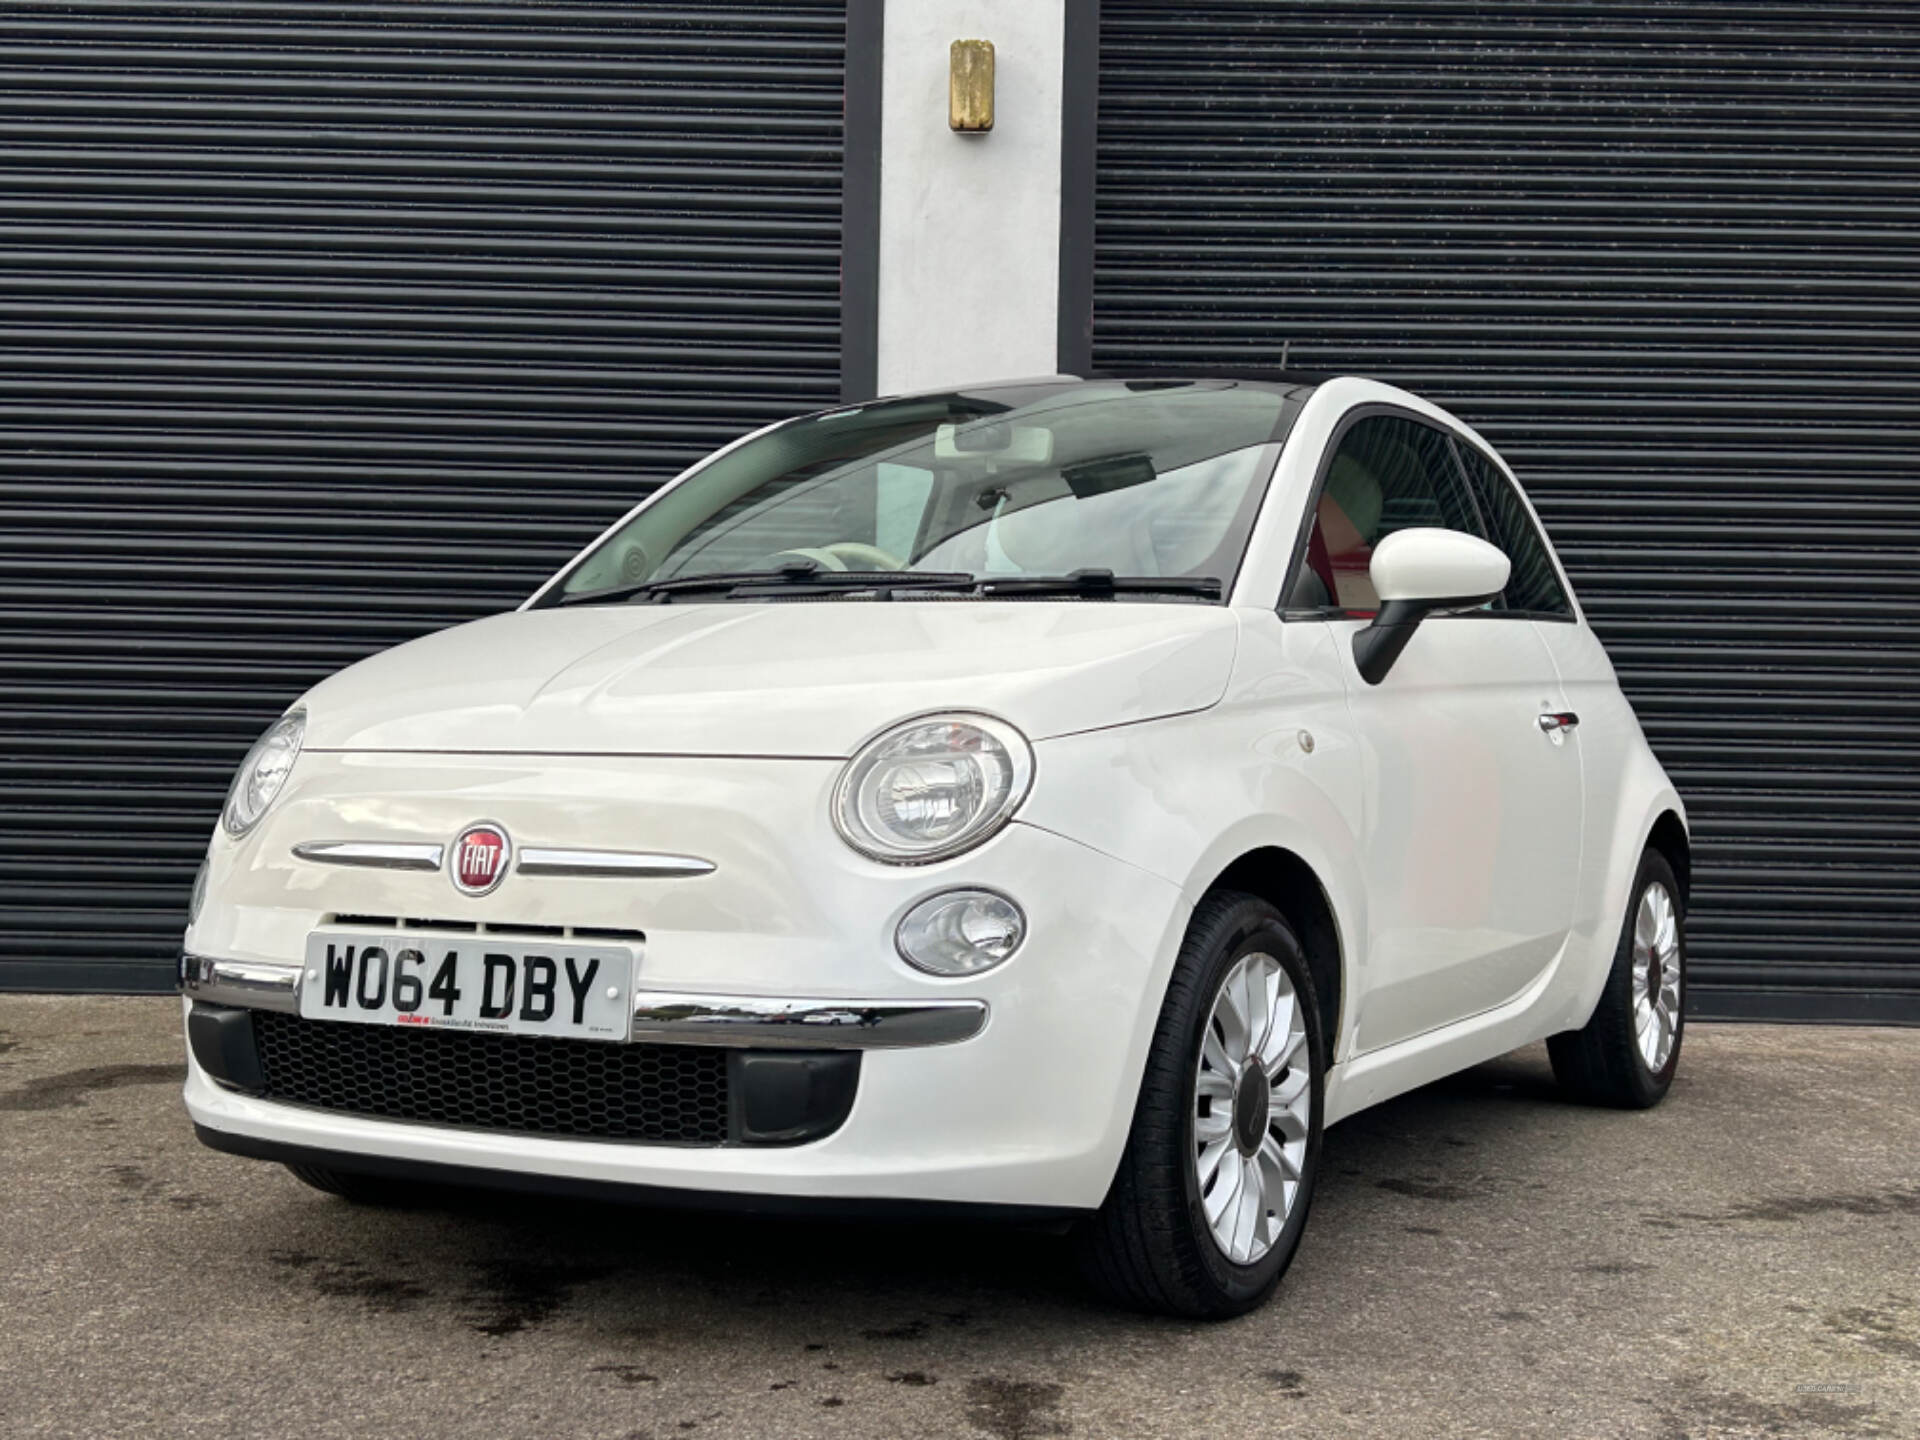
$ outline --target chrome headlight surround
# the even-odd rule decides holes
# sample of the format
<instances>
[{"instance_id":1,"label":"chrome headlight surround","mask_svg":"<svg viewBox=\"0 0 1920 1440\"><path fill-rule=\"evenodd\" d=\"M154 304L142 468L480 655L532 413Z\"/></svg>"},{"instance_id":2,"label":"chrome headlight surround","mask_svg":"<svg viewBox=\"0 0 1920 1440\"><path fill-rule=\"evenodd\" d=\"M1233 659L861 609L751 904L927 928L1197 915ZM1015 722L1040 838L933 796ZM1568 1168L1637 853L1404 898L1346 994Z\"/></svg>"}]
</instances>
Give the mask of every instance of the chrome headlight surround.
<instances>
[{"instance_id":1,"label":"chrome headlight surround","mask_svg":"<svg viewBox=\"0 0 1920 1440\"><path fill-rule=\"evenodd\" d=\"M280 792L301 749L306 721L305 709L296 705L269 727L249 751L237 771L222 811L222 826L231 837L240 838L260 821Z\"/></svg>"},{"instance_id":2,"label":"chrome headlight surround","mask_svg":"<svg viewBox=\"0 0 1920 1440\"><path fill-rule=\"evenodd\" d=\"M864 744L847 763L835 787L831 809L836 830L851 849L888 864L924 864L958 855L984 842L1006 824L1030 789L1035 769L1031 746L1020 730L994 717L968 712L945 712L914 717L885 730Z\"/></svg>"}]
</instances>

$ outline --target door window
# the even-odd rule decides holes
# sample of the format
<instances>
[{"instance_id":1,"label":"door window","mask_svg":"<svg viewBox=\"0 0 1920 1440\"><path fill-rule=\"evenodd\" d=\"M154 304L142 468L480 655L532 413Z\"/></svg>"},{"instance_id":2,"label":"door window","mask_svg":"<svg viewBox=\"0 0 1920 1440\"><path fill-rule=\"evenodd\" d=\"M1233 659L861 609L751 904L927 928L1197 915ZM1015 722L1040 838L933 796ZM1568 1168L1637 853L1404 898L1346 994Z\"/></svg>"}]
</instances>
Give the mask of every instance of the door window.
<instances>
[{"instance_id":1,"label":"door window","mask_svg":"<svg viewBox=\"0 0 1920 1440\"><path fill-rule=\"evenodd\" d=\"M1572 605L1556 571L1542 535L1513 484L1490 458L1466 442L1457 442L1457 450L1480 511L1492 530L1491 539L1508 555L1512 569L1503 597L1507 610L1533 615L1572 618Z\"/></svg>"},{"instance_id":2,"label":"door window","mask_svg":"<svg viewBox=\"0 0 1920 1440\"><path fill-rule=\"evenodd\" d=\"M1487 538L1445 432L1409 417L1384 414L1363 417L1344 432L1327 467L1306 549L1289 596L1289 608L1314 610L1355 618L1370 618L1380 606L1368 572L1373 550L1384 536L1409 527L1439 527Z\"/></svg>"}]
</instances>

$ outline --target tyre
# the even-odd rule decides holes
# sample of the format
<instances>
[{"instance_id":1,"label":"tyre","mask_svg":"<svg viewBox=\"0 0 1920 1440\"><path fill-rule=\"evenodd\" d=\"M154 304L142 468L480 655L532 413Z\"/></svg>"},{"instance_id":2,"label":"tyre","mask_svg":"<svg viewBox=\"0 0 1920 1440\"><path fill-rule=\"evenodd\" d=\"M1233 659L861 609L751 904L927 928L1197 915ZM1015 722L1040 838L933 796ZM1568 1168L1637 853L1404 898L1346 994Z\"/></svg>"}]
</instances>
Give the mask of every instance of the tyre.
<instances>
[{"instance_id":1,"label":"tyre","mask_svg":"<svg viewBox=\"0 0 1920 1440\"><path fill-rule=\"evenodd\" d=\"M1326 1048L1312 982L1298 938L1276 908L1250 895L1220 891L1201 902L1185 937L1152 1042L1128 1141L1108 1197L1075 1236L1084 1271L1098 1291L1132 1308L1193 1318L1225 1318L1247 1312L1267 1300L1293 1257L1307 1217L1319 1161Z\"/></svg>"},{"instance_id":2,"label":"tyre","mask_svg":"<svg viewBox=\"0 0 1920 1440\"><path fill-rule=\"evenodd\" d=\"M1685 928L1680 889L1668 860L1650 848L1641 857L1609 975L1592 1017L1582 1029L1549 1037L1548 1046L1555 1077L1570 1096L1586 1103L1624 1108L1647 1108L1659 1102L1669 1088L1677 1068L1684 1031L1685 971Z\"/></svg>"},{"instance_id":3,"label":"tyre","mask_svg":"<svg viewBox=\"0 0 1920 1440\"><path fill-rule=\"evenodd\" d=\"M353 1203L386 1207L402 1208L423 1204L429 1197L423 1187L390 1178L299 1163L288 1163L284 1166L293 1176L314 1189L343 1198Z\"/></svg>"}]
</instances>

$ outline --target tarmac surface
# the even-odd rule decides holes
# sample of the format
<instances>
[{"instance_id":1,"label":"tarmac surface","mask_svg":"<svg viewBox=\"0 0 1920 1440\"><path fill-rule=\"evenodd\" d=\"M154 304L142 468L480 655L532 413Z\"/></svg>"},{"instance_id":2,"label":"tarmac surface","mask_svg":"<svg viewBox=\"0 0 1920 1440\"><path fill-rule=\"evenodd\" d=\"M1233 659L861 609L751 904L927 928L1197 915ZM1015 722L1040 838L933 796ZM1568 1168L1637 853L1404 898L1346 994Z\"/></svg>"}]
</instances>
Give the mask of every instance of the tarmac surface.
<instances>
[{"instance_id":1,"label":"tarmac surface","mask_svg":"<svg viewBox=\"0 0 1920 1440\"><path fill-rule=\"evenodd\" d=\"M1322 1186L1302 1249L1274 1305L1220 1326L1154 1320L1105 1308L1082 1292L1058 1237L986 1226L782 1221L486 1198L403 1211L363 1209L309 1190L277 1167L209 1152L196 1142L177 1093L183 1072L179 1009L171 1000L0 996L0 1436L812 1437L1465 1436L1603 1437L1920 1436L1920 1030L1699 1025L1688 1032L1677 1086L1659 1110L1631 1115L1575 1107L1557 1098L1541 1049L1526 1050L1358 1116L1328 1132Z\"/></svg>"}]
</instances>

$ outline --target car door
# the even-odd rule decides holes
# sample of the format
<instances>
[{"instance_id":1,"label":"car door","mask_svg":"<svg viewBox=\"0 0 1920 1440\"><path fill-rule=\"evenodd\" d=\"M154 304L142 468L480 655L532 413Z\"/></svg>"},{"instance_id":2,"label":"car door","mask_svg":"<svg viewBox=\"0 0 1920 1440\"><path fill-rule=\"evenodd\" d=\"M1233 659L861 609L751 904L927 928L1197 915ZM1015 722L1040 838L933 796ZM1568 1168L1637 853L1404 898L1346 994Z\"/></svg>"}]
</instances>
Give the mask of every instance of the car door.
<instances>
[{"instance_id":1,"label":"car door","mask_svg":"<svg viewBox=\"0 0 1920 1440\"><path fill-rule=\"evenodd\" d=\"M1361 843L1367 886L1367 943L1356 1024L1356 1050L1372 1051L1496 1008L1522 993L1552 965L1566 942L1576 901L1583 799L1577 731L1541 722L1567 710L1551 655L1526 610L1508 607L1504 596L1482 611L1427 618L1381 684L1368 684L1353 663L1352 636L1366 626L1378 604L1367 574L1372 548L1385 534L1418 525L1458 529L1506 547L1476 497L1449 431L1408 412L1371 407L1355 411L1335 432L1319 470L1310 520L1289 590L1288 620L1320 618L1333 627L1361 759L1364 790ZM1513 583L1527 581L1532 569L1515 560Z\"/></svg>"}]
</instances>

